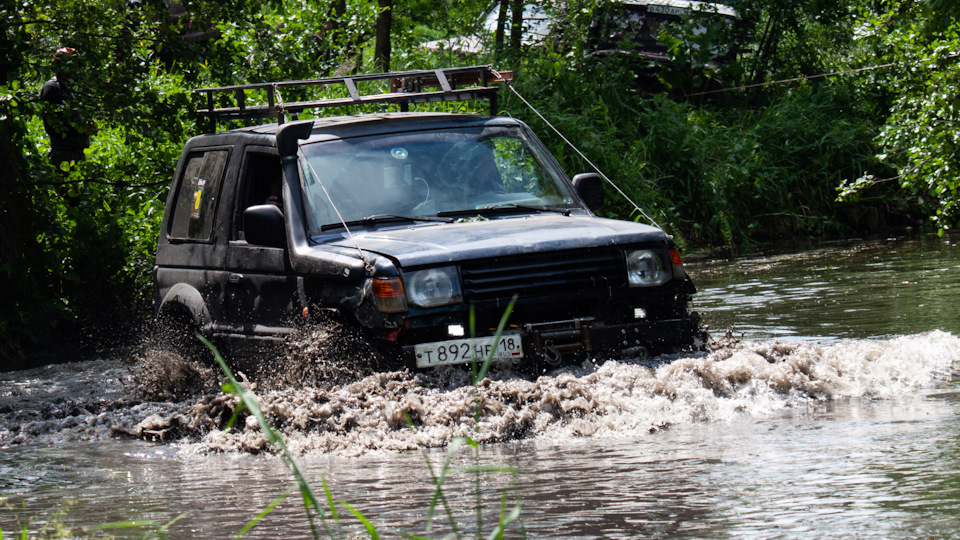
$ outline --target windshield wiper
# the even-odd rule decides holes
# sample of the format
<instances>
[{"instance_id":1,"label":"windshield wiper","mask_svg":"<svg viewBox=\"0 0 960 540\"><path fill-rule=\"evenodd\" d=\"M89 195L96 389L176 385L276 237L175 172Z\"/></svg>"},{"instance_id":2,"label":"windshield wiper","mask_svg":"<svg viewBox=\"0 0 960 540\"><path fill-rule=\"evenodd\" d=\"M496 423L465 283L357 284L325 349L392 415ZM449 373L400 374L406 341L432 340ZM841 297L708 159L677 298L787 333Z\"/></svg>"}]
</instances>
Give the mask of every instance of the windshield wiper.
<instances>
[{"instance_id":1,"label":"windshield wiper","mask_svg":"<svg viewBox=\"0 0 960 540\"><path fill-rule=\"evenodd\" d=\"M507 210L522 210L538 212L542 212L546 211L560 213L567 217L571 214L571 210L567 208L563 208L547 206L537 206L514 203L498 203L485 206L475 209L466 209L462 210L438 212L437 216L451 216L489 213Z\"/></svg>"},{"instance_id":2,"label":"windshield wiper","mask_svg":"<svg viewBox=\"0 0 960 540\"><path fill-rule=\"evenodd\" d=\"M452 223L454 219L443 217L421 216L411 216L395 214L375 214L358 220L354 220L343 223L330 223L321 226L321 231L324 231L338 228L367 225L379 223L396 222L408 221L417 222L433 222Z\"/></svg>"},{"instance_id":3,"label":"windshield wiper","mask_svg":"<svg viewBox=\"0 0 960 540\"><path fill-rule=\"evenodd\" d=\"M571 210L567 208L562 208L551 206L537 206L514 203L499 203L482 207L483 210L512 209L520 209L534 211L546 211L560 213L566 216L570 216Z\"/></svg>"}]
</instances>

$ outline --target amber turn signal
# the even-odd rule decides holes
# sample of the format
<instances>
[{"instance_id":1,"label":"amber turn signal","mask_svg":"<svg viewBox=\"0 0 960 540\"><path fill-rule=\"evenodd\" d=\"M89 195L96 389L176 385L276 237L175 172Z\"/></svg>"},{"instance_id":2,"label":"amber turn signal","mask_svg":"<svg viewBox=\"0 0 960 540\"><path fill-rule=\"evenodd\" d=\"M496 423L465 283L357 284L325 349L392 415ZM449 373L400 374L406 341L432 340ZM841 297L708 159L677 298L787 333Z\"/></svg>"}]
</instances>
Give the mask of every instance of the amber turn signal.
<instances>
[{"instance_id":1,"label":"amber turn signal","mask_svg":"<svg viewBox=\"0 0 960 540\"><path fill-rule=\"evenodd\" d=\"M407 305L404 293L403 285L399 277L384 277L372 279L372 286L375 300L378 310L385 313L393 313L402 312L407 310Z\"/></svg>"}]
</instances>

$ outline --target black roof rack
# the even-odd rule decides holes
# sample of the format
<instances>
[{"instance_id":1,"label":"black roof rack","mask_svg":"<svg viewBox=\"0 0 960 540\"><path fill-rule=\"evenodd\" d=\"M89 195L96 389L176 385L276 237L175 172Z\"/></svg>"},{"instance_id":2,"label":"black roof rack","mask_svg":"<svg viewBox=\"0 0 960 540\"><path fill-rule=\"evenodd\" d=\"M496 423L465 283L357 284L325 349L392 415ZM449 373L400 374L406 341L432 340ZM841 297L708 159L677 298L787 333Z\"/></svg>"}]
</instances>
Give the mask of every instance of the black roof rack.
<instances>
[{"instance_id":1,"label":"black roof rack","mask_svg":"<svg viewBox=\"0 0 960 540\"><path fill-rule=\"evenodd\" d=\"M497 114L497 88L490 83L513 81L513 71L498 72L490 66L477 66L407 71L305 80L275 82L197 89L194 93L205 94L206 108L197 109L198 114L211 120L215 124L219 120L274 118L281 124L286 121L286 114L294 114L307 109L375 103L391 103L400 105L401 111L408 111L410 104L486 99L490 101L491 114ZM287 88L344 85L350 97L332 98L284 103L280 91ZM390 80L390 93L364 94L359 91L357 83L380 80ZM246 105L246 92L260 90L266 92L266 105ZM215 95L233 95L235 106L215 107Z\"/></svg>"}]
</instances>

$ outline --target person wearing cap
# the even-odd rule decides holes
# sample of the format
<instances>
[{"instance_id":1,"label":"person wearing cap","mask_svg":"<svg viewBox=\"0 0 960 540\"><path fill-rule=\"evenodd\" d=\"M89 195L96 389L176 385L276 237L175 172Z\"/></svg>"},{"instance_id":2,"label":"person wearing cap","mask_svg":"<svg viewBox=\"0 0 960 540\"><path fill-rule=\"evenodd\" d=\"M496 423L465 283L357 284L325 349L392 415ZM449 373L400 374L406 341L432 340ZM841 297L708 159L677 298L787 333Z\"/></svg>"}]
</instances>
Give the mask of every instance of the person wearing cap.
<instances>
[{"instance_id":1,"label":"person wearing cap","mask_svg":"<svg viewBox=\"0 0 960 540\"><path fill-rule=\"evenodd\" d=\"M58 168L65 162L84 161L84 149L90 145L90 135L96 131L95 124L86 120L80 111L70 106L73 96L71 89L72 77L79 59L76 49L65 47L57 50L52 59L56 74L41 87L40 100L46 104L42 110L43 123L51 144L51 148L47 158Z\"/></svg>"}]
</instances>

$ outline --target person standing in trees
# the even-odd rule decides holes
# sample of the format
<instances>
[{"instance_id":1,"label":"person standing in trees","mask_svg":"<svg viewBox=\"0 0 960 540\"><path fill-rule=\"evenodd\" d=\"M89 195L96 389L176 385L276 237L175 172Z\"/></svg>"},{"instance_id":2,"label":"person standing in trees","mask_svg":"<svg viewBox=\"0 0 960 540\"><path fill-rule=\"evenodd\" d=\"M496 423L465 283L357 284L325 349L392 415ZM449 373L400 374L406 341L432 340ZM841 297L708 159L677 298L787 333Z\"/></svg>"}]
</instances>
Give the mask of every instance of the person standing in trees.
<instances>
[{"instance_id":1,"label":"person standing in trees","mask_svg":"<svg viewBox=\"0 0 960 540\"><path fill-rule=\"evenodd\" d=\"M96 132L95 124L85 119L81 112L72 106L73 95L71 88L79 62L79 57L75 48L63 47L56 51L53 58L55 75L42 86L40 93L43 123L51 144L51 148L47 158L58 168L65 162L76 162L85 160L84 150L90 145L90 135Z\"/></svg>"}]
</instances>

